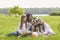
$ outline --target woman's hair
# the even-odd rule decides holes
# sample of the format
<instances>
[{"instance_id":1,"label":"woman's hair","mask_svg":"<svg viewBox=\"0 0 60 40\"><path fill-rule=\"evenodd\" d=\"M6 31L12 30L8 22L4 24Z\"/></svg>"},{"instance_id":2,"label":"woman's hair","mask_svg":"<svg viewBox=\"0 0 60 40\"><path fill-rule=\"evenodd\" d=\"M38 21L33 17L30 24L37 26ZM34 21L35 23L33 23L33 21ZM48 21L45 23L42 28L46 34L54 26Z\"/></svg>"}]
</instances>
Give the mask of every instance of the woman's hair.
<instances>
[{"instance_id":1,"label":"woman's hair","mask_svg":"<svg viewBox=\"0 0 60 40\"><path fill-rule=\"evenodd\" d=\"M29 19L30 15L32 16L32 14L30 14L26 14L27 20L25 21L29 22Z\"/></svg>"},{"instance_id":2,"label":"woman's hair","mask_svg":"<svg viewBox=\"0 0 60 40\"><path fill-rule=\"evenodd\" d=\"M40 20L40 24L37 25L40 25L40 33L41 31L41 27L42 25L42 30L45 31L44 22L42 21L44 20L38 19L38 22Z\"/></svg>"},{"instance_id":3,"label":"woman's hair","mask_svg":"<svg viewBox=\"0 0 60 40\"><path fill-rule=\"evenodd\" d=\"M21 24L20 29L22 29L23 23L23 19L27 16L23 15L21 17ZM24 24L25 23L27 29L27 24L25 20Z\"/></svg>"}]
</instances>

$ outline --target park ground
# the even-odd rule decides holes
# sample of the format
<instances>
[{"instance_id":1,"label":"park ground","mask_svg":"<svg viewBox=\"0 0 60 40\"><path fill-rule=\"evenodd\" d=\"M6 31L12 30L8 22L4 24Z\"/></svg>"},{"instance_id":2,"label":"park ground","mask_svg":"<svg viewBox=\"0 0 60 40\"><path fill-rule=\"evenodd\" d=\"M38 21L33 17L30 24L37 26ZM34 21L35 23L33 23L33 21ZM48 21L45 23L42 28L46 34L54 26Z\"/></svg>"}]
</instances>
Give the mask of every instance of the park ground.
<instances>
[{"instance_id":1,"label":"park ground","mask_svg":"<svg viewBox=\"0 0 60 40\"><path fill-rule=\"evenodd\" d=\"M18 26L18 22L20 21L20 17L19 16L17 17L13 16L1 15L0 16L0 35L6 35L4 36L0 36L0 40L60 40L60 16L39 16L39 18L41 18L46 22L49 24L56 34L48 37L47 38L42 36L38 37L35 37L33 38L30 36L21 37L19 38L15 36L9 36L11 37L5 36L9 33L14 32L16 31Z\"/></svg>"}]
</instances>

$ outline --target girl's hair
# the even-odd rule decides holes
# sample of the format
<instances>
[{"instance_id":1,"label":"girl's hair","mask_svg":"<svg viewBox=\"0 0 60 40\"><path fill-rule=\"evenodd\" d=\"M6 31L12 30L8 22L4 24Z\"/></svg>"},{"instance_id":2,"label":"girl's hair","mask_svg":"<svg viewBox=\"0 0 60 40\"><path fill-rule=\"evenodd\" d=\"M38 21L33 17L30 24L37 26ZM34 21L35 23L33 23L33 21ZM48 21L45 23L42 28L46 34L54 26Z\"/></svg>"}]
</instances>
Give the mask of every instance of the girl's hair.
<instances>
[{"instance_id":1,"label":"girl's hair","mask_svg":"<svg viewBox=\"0 0 60 40\"><path fill-rule=\"evenodd\" d=\"M41 24L39 29L41 33L41 26L42 26L42 29L45 33L45 28L43 24L42 25Z\"/></svg>"},{"instance_id":2,"label":"girl's hair","mask_svg":"<svg viewBox=\"0 0 60 40\"><path fill-rule=\"evenodd\" d=\"M40 19L38 19L38 22L40 20L40 23L41 22L43 23L41 24L37 24L40 25L40 29L39 29L41 33L41 27L42 25L42 30L45 31L45 29L43 21L42 22Z\"/></svg>"},{"instance_id":3,"label":"girl's hair","mask_svg":"<svg viewBox=\"0 0 60 40\"><path fill-rule=\"evenodd\" d=\"M27 20L25 21L29 22L29 19L30 15L32 16L32 14L30 14L26 14Z\"/></svg>"},{"instance_id":4,"label":"girl's hair","mask_svg":"<svg viewBox=\"0 0 60 40\"><path fill-rule=\"evenodd\" d=\"M23 23L23 19L27 16L23 15L21 17L21 24L20 29L22 29ZM27 24L25 20L24 24L25 23L27 29Z\"/></svg>"}]
</instances>

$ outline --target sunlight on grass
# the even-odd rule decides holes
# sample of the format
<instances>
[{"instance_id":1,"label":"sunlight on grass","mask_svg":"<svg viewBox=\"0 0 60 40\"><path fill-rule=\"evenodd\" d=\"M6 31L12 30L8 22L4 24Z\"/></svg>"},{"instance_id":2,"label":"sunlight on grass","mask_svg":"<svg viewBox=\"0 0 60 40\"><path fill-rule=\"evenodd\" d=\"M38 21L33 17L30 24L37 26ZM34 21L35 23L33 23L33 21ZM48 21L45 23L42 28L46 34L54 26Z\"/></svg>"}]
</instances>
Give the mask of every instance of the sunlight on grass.
<instances>
[{"instance_id":1,"label":"sunlight on grass","mask_svg":"<svg viewBox=\"0 0 60 40\"><path fill-rule=\"evenodd\" d=\"M42 17L38 17L41 18L50 25L52 29L56 32L56 35L48 37L49 38L41 37L36 38L38 37L33 38L29 36L25 37L18 38L15 36L8 37L6 36L1 37L0 35L0 40L60 40L60 30L59 32L60 28L60 16L42 16L44 17L40 16ZM8 16L0 15L0 34L1 34L5 35L9 33L14 32L16 31L18 26L18 22L20 21L20 17Z\"/></svg>"}]
</instances>

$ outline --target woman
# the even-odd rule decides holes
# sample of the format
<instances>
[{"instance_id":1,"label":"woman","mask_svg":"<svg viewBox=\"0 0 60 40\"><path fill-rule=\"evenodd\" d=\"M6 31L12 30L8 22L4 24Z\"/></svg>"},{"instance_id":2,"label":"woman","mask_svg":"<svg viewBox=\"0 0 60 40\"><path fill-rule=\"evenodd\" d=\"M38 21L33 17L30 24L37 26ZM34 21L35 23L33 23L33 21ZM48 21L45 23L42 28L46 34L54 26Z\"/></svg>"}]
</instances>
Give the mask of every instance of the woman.
<instances>
[{"instance_id":1,"label":"woman","mask_svg":"<svg viewBox=\"0 0 60 40\"><path fill-rule=\"evenodd\" d=\"M26 19L28 30L31 31L32 31L32 28L33 18L32 14L26 14L27 20Z\"/></svg>"},{"instance_id":2,"label":"woman","mask_svg":"<svg viewBox=\"0 0 60 40\"><path fill-rule=\"evenodd\" d=\"M26 17L27 16L23 15L21 17L21 23L20 21L18 27L17 31L12 33L8 34L8 36L13 35L17 35L17 36L21 35L25 35L26 34L31 33L28 29L26 21Z\"/></svg>"},{"instance_id":3,"label":"woman","mask_svg":"<svg viewBox=\"0 0 60 40\"><path fill-rule=\"evenodd\" d=\"M41 32L43 35L48 35L55 34L55 33L48 24L41 19L38 19L38 24L41 24L42 26L41 28L40 26Z\"/></svg>"},{"instance_id":4,"label":"woman","mask_svg":"<svg viewBox=\"0 0 60 40\"><path fill-rule=\"evenodd\" d=\"M21 24L20 22L18 28L17 32L22 35L29 33L31 32L28 30L26 19L26 16L22 16L21 19Z\"/></svg>"}]
</instances>

